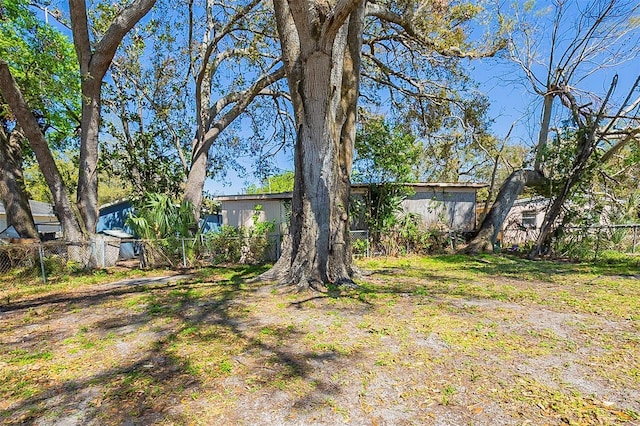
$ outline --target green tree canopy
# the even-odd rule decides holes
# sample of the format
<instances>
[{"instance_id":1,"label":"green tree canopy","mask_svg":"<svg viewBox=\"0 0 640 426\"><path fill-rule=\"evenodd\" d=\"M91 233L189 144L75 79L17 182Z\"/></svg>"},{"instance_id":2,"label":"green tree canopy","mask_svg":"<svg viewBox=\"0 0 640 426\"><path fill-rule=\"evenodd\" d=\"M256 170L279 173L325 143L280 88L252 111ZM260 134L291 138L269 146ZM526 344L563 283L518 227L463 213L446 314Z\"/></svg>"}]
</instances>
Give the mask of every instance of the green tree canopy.
<instances>
[{"instance_id":1,"label":"green tree canopy","mask_svg":"<svg viewBox=\"0 0 640 426\"><path fill-rule=\"evenodd\" d=\"M273 193L291 192L293 190L294 182L294 171L285 171L285 172L268 177L264 180L261 186L253 185L248 186L245 191L248 194Z\"/></svg>"},{"instance_id":2,"label":"green tree canopy","mask_svg":"<svg viewBox=\"0 0 640 426\"><path fill-rule=\"evenodd\" d=\"M414 182L418 180L419 167L423 150L421 143L404 125L393 125L380 116L367 116L363 114L361 127L357 133L355 143L356 157L354 161L353 182L366 183L385 183L394 182L401 183Z\"/></svg>"},{"instance_id":3,"label":"green tree canopy","mask_svg":"<svg viewBox=\"0 0 640 426\"><path fill-rule=\"evenodd\" d=\"M73 45L69 39L56 29L40 20L29 6L30 2L23 0L4 0L2 7L2 19L0 19L0 55L7 63L29 106L33 111L49 141L57 146L72 141L79 123L80 93L80 77ZM7 106L2 101L2 118L9 119Z\"/></svg>"},{"instance_id":4,"label":"green tree canopy","mask_svg":"<svg viewBox=\"0 0 640 426\"><path fill-rule=\"evenodd\" d=\"M37 238L38 234L30 211L23 170L23 159L34 163L34 149L42 148L36 156L46 164L43 168L53 175L57 166L50 153L44 158L41 151L49 151L49 146L56 150L72 149L79 123L78 114L80 101L79 90L80 79L75 60L75 50L69 40L57 30L37 18L29 2L21 0L9 0L0 4L0 70L1 74L0 95L0 198L7 212L8 224L14 226L22 237ZM49 194L58 193L61 200L66 197L65 184L59 178ZM61 207L62 202L56 202L56 212L60 219L63 210L70 211ZM67 223L64 227L65 232L73 227Z\"/></svg>"}]
</instances>

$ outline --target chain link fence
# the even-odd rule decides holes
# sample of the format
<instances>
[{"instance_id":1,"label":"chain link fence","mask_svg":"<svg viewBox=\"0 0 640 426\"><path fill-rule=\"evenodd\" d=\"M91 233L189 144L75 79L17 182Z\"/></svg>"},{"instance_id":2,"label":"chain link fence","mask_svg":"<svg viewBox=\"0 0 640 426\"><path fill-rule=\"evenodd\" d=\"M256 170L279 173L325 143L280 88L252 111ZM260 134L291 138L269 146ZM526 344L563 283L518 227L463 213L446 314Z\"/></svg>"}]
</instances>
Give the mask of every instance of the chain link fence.
<instances>
[{"instance_id":1,"label":"chain link fence","mask_svg":"<svg viewBox=\"0 0 640 426\"><path fill-rule=\"evenodd\" d=\"M586 259L591 258L596 259L607 251L619 253L635 254L640 251L640 224L618 224L616 225L609 225L582 227L575 227L565 228L556 238L553 245L553 249L556 255L563 257Z\"/></svg>"},{"instance_id":2,"label":"chain link fence","mask_svg":"<svg viewBox=\"0 0 640 426\"><path fill-rule=\"evenodd\" d=\"M453 252L468 242L473 232L459 230L441 229L428 229L414 232L406 233L395 231L387 232L380 235L378 242L371 242L372 249L371 251L373 256L401 256L411 254L424 255Z\"/></svg>"},{"instance_id":3,"label":"chain link fence","mask_svg":"<svg viewBox=\"0 0 640 426\"><path fill-rule=\"evenodd\" d=\"M252 264L276 261L281 255L283 234L238 236L210 233L195 239L174 238L159 240L122 239L98 235L91 242L71 243L57 241L41 242L14 240L10 243L0 243L0 274L27 272L40 275L45 283L48 276L66 271L112 267L118 265L133 268L190 268L224 264ZM555 237L551 249L554 256L579 259L596 259L607 250L622 253L640 253L640 224L617 225L565 228L562 233ZM431 232L424 235L424 240L404 242L390 234L374 247L368 230L351 231L351 240L354 257L367 257L377 255L426 254L455 250L467 241L470 233L453 231ZM502 249L526 249L540 231L534 228L504 230Z\"/></svg>"},{"instance_id":4,"label":"chain link fence","mask_svg":"<svg viewBox=\"0 0 640 426\"><path fill-rule=\"evenodd\" d=\"M355 230L350 232L352 249L352 253L354 257L370 257L370 247L369 234L368 230Z\"/></svg>"},{"instance_id":5,"label":"chain link fence","mask_svg":"<svg viewBox=\"0 0 640 426\"><path fill-rule=\"evenodd\" d=\"M24 272L37 269L45 283L47 275L66 269L84 269L100 267L104 267L106 260L105 256L112 242L101 241L101 245L97 241L72 243L57 241L53 241L41 243L37 242L22 242L17 241L7 244L0 244L0 273L15 272Z\"/></svg>"},{"instance_id":6,"label":"chain link fence","mask_svg":"<svg viewBox=\"0 0 640 426\"><path fill-rule=\"evenodd\" d=\"M0 243L0 274L27 272L41 274L44 283L49 275L67 271L113 267L117 265L132 268L189 268L223 264L252 264L276 261L281 254L283 235L278 234L241 236L210 233L195 239L174 238L157 240L123 239L98 235L90 242L70 243L60 241L40 242L15 240L10 243ZM365 231L352 231L353 252L356 257L369 256L369 232Z\"/></svg>"},{"instance_id":7,"label":"chain link fence","mask_svg":"<svg viewBox=\"0 0 640 426\"><path fill-rule=\"evenodd\" d=\"M133 252L141 267L195 267L222 264L251 264L276 261L280 255L282 238L279 234L242 237L211 233L196 239L184 239L180 238L159 240L132 240L128 243L133 243Z\"/></svg>"},{"instance_id":8,"label":"chain link fence","mask_svg":"<svg viewBox=\"0 0 640 426\"><path fill-rule=\"evenodd\" d=\"M38 242L14 240L9 243L0 243L0 274L13 273L17 274L37 271L46 284L47 276L63 271L104 268L116 266L151 268L167 267L174 268L186 268L222 264L232 264L236 263L249 264L275 261L279 257L281 248L281 235L276 235L245 237L232 237L213 234L196 239L175 238L159 240L122 239L98 235L91 242L69 243L60 241L46 242Z\"/></svg>"},{"instance_id":9,"label":"chain link fence","mask_svg":"<svg viewBox=\"0 0 640 426\"><path fill-rule=\"evenodd\" d=\"M554 234L549 252L557 257L580 259L596 259L603 253L607 251L632 254L640 252L640 224L616 224L612 225L599 225L579 227L565 227L560 229ZM513 250L528 250L539 235L540 229L533 227L527 227L520 225L512 225L502 230L502 249Z\"/></svg>"},{"instance_id":10,"label":"chain link fence","mask_svg":"<svg viewBox=\"0 0 640 426\"><path fill-rule=\"evenodd\" d=\"M113 267L117 265L132 268L193 268L223 264L252 264L277 261L281 253L284 234L238 236L237 234L211 233L196 239L173 238L158 240L121 239L113 237L98 235L90 242L82 243L70 243L60 242L0 244L0 273L22 270L37 271L45 283L48 275L64 271ZM411 240L403 240L400 236L386 235L380 244L372 245L369 230L356 230L351 232L352 250L354 257L367 257L375 255L429 254L455 250L468 239L468 233L448 230L444 231L431 231ZM640 233L640 225L637 225L636 234Z\"/></svg>"}]
</instances>

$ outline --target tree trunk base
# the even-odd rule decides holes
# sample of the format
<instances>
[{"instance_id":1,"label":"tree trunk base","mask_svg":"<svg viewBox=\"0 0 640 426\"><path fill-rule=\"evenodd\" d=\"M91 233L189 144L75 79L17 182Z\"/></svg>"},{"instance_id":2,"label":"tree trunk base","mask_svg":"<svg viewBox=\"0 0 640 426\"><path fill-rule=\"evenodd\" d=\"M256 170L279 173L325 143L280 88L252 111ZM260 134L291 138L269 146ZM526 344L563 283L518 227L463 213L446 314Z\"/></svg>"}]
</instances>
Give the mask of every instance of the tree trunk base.
<instances>
[{"instance_id":1,"label":"tree trunk base","mask_svg":"<svg viewBox=\"0 0 640 426\"><path fill-rule=\"evenodd\" d=\"M329 293L333 287L337 287L345 289L358 287L351 276L345 276L346 273L337 276L331 280L327 279L325 280L320 277L319 268L315 267L309 262L300 262L295 266L292 261L292 250L290 238L286 238L282 244L282 254L271 269L254 278L251 282L270 283L279 288L290 288L292 292L298 292L311 291L323 293ZM354 270L352 275L357 276L357 270Z\"/></svg>"},{"instance_id":2,"label":"tree trunk base","mask_svg":"<svg viewBox=\"0 0 640 426\"><path fill-rule=\"evenodd\" d=\"M481 253L493 253L495 252L492 245L490 241L481 240L479 241L470 243L465 247L460 250L460 253L464 254L473 255L477 255Z\"/></svg>"}]
</instances>

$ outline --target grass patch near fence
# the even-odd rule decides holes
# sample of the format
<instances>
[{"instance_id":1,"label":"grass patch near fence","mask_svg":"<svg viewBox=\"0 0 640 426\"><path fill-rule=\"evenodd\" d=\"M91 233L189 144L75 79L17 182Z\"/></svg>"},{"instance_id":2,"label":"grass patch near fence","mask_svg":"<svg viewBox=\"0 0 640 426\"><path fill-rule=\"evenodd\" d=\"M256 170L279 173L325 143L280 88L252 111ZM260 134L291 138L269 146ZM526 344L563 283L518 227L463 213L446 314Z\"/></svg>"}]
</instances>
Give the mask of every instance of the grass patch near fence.
<instances>
[{"instance_id":1,"label":"grass patch near fence","mask_svg":"<svg viewBox=\"0 0 640 426\"><path fill-rule=\"evenodd\" d=\"M25 297L68 292L74 290L126 279L175 274L174 271L157 269L151 270L120 268L89 270L75 270L66 268L49 275L45 284L42 277L36 269L25 270L18 270L0 275L0 303L5 303Z\"/></svg>"},{"instance_id":2,"label":"grass patch near fence","mask_svg":"<svg viewBox=\"0 0 640 426\"><path fill-rule=\"evenodd\" d=\"M636 262L581 264L527 260L506 256L455 256L363 259L357 263L362 272L355 289L299 293L251 280L267 268L254 266L200 269L177 281L138 281L133 285L107 285L122 278L120 272L72 276L43 290L41 283L12 283L10 301L0 303L0 422L13 425L34 422L98 424L351 424L418 424L443 422L450 424L494 424L496 418L512 424L632 424L640 420L640 279Z\"/></svg>"}]
</instances>

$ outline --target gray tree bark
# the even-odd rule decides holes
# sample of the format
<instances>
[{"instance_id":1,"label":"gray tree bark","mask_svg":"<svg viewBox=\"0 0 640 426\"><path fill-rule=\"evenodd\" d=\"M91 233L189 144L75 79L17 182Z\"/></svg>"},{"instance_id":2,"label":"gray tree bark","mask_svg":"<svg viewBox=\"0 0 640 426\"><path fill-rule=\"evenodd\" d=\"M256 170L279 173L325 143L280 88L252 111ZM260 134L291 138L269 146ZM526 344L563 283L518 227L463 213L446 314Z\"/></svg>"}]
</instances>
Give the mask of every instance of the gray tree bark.
<instances>
[{"instance_id":1,"label":"gray tree bark","mask_svg":"<svg viewBox=\"0 0 640 426\"><path fill-rule=\"evenodd\" d=\"M284 283L296 285L299 289L316 288L331 283L343 284L352 282L353 271L349 233L349 203L350 177L359 81L364 1L340 1L332 7L319 1L306 4L276 0L274 6L287 77L293 103L297 129L294 161L295 173L290 234L290 241L285 247L286 251L270 271L264 275L263 279L276 279Z\"/></svg>"},{"instance_id":2,"label":"gray tree bark","mask_svg":"<svg viewBox=\"0 0 640 426\"><path fill-rule=\"evenodd\" d=\"M608 103L615 89L618 79L617 74L613 79L608 92L597 112L579 105L575 97L570 93L565 94L564 99L565 104L571 111L574 123L578 127L577 136L577 148L570 173L566 176L559 192L545 215L540 232L529 254L529 259L540 255L544 247L548 245L552 233L556 227L556 222L560 215L565 202L569 198L571 189L581 180L585 178L585 173L588 169L588 164L596 150L599 141L605 138L610 130L614 128L615 124L622 119L627 119L628 108L630 100L636 89L640 84L640 75L636 80L634 84L629 91L625 100L617 113L608 120L608 124L602 130L599 125L604 119ZM632 109L636 109L633 102Z\"/></svg>"},{"instance_id":3,"label":"gray tree bark","mask_svg":"<svg viewBox=\"0 0 640 426\"><path fill-rule=\"evenodd\" d=\"M476 254L482 251L487 251L492 250L504 222L516 199L522 192L525 186L533 186L540 185L546 180L541 172L532 170L516 170L505 181L502 186L491 209L484 219L478 232L465 250L467 253Z\"/></svg>"},{"instance_id":4,"label":"gray tree bark","mask_svg":"<svg viewBox=\"0 0 640 426\"><path fill-rule=\"evenodd\" d=\"M233 105L222 117L215 117L215 111L211 111L206 115L212 115L206 122L201 124L192 143L192 154L191 163L184 189L184 200L192 203L196 223L198 222L203 198L203 190L207 174L207 166L210 148L214 144L218 137L238 116L244 112L252 101L268 86L284 77L285 73L283 68L279 68L272 73L262 76L248 89L219 101L216 110L221 110L228 106ZM202 108L207 106L201 97L198 101ZM201 92L198 96L203 96Z\"/></svg>"},{"instance_id":5,"label":"gray tree bark","mask_svg":"<svg viewBox=\"0 0 640 426\"><path fill-rule=\"evenodd\" d=\"M32 214L29 203L29 197L25 187L22 166L22 136L17 128L10 132L8 132L0 125L0 198L5 208L7 227L13 226L18 234L23 238L39 239L39 235Z\"/></svg>"},{"instance_id":6,"label":"gray tree bark","mask_svg":"<svg viewBox=\"0 0 640 426\"><path fill-rule=\"evenodd\" d=\"M594 126L588 133L586 128L580 137L577 155L576 155L571 172L565 179L559 192L554 199L546 213L537 238L530 252L528 257L532 259L541 254L543 249L549 241L552 233L556 227L556 221L560 216L563 207L570 194L571 189L578 183L583 176L588 161L595 150L597 141L595 134L596 129Z\"/></svg>"},{"instance_id":7,"label":"gray tree bark","mask_svg":"<svg viewBox=\"0 0 640 426\"><path fill-rule=\"evenodd\" d=\"M540 187L547 181L542 170L544 165L543 156L549 133L550 122L554 99L557 94L557 88L551 86L544 95L543 107L538 140L535 150L535 161L534 170L523 169L514 171L503 183L489 212L485 215L479 228L473 239L463 251L470 254L476 254L480 252L493 250L499 233L503 226L505 220L515 201L526 187Z\"/></svg>"},{"instance_id":8,"label":"gray tree bark","mask_svg":"<svg viewBox=\"0 0 640 426\"><path fill-rule=\"evenodd\" d=\"M85 0L69 0L73 38L79 62L82 79L81 86L82 96L81 136L77 198L77 207L86 230L91 233L95 233L98 217L98 179L97 175L98 153L98 136L100 128L101 98L101 84L119 45L124 37L133 27L151 8L155 4L155 0L136 0L118 13L102 38L93 47L90 43L86 4Z\"/></svg>"}]
</instances>

